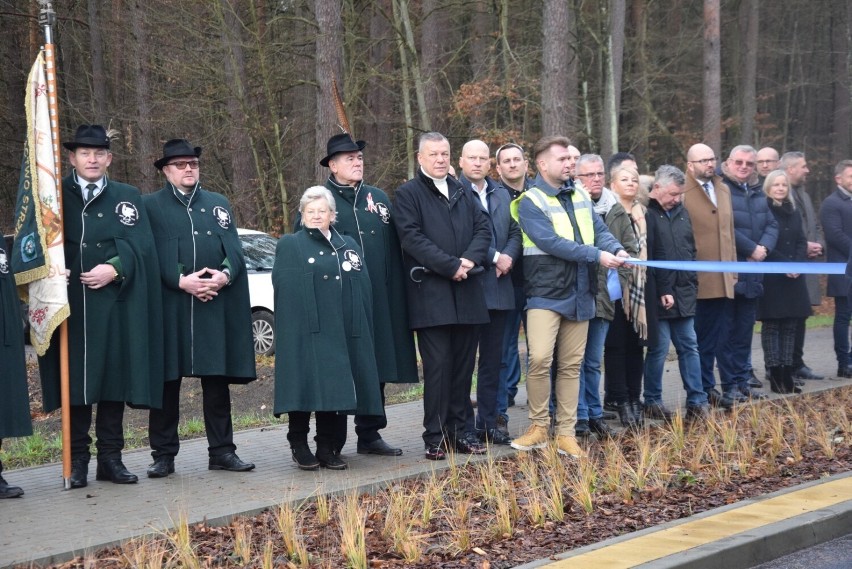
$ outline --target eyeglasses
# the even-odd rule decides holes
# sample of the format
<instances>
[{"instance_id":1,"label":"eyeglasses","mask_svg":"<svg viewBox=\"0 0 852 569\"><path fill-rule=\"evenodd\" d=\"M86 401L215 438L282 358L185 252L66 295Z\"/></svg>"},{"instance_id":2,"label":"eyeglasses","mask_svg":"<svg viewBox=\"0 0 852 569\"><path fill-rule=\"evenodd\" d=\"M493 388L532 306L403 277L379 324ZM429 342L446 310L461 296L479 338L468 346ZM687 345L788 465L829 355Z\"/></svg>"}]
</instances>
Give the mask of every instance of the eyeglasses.
<instances>
[{"instance_id":1,"label":"eyeglasses","mask_svg":"<svg viewBox=\"0 0 852 569\"><path fill-rule=\"evenodd\" d=\"M697 160L691 161L691 163L698 164L705 166L716 162L718 158L714 157L710 157L712 158L708 158Z\"/></svg>"},{"instance_id":2,"label":"eyeglasses","mask_svg":"<svg viewBox=\"0 0 852 569\"><path fill-rule=\"evenodd\" d=\"M177 161L166 164L174 167L179 170L184 170L188 165L192 169L198 169L200 165L200 160L191 160L189 161Z\"/></svg>"},{"instance_id":3,"label":"eyeglasses","mask_svg":"<svg viewBox=\"0 0 852 569\"><path fill-rule=\"evenodd\" d=\"M745 165L746 166L750 168L755 166L755 162L753 161L749 161L738 159L734 160L733 159L733 163L737 166L740 167Z\"/></svg>"},{"instance_id":4,"label":"eyeglasses","mask_svg":"<svg viewBox=\"0 0 852 569\"><path fill-rule=\"evenodd\" d=\"M585 177L596 178L604 178L606 173L602 172L591 172L593 173L577 174L577 177L581 177L581 178Z\"/></svg>"},{"instance_id":5,"label":"eyeglasses","mask_svg":"<svg viewBox=\"0 0 852 569\"><path fill-rule=\"evenodd\" d=\"M766 160L757 160L756 164L761 165L765 165L777 163L779 162L779 160L773 159L768 159Z\"/></svg>"}]
</instances>

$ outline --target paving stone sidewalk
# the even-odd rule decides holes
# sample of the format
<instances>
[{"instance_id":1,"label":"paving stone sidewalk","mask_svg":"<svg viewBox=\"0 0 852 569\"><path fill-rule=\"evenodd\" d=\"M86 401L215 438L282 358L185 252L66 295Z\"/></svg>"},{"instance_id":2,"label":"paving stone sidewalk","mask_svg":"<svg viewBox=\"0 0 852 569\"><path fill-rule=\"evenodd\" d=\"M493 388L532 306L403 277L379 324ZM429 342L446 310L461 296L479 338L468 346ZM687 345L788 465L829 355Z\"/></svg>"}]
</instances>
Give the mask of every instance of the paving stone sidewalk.
<instances>
[{"instance_id":1,"label":"paving stone sidewalk","mask_svg":"<svg viewBox=\"0 0 852 569\"><path fill-rule=\"evenodd\" d=\"M153 480L144 477L150 458L148 448L125 453L125 463L130 471L140 476L139 484L123 486L94 480L95 461L90 464L89 485L86 489L62 491L61 466L56 464L4 472L8 481L23 486L27 494L22 499L0 500L0 568L21 563L59 561L146 533L167 528L183 514L191 522L226 523L232 516L257 512L285 501L302 500L320 493L336 493L380 487L393 480L426 474L446 467L447 462L430 462L423 457L422 430L422 402L417 401L388 407L388 428L383 432L386 440L405 449L402 457L382 457L358 455L355 451L355 436L350 426L349 442L342 451L350 469L341 473L322 470L315 473L299 471L291 459L284 426L238 432L235 437L241 458L257 463L256 470L247 474L207 470L206 439L184 442L176 461L176 473L167 479ZM811 367L829 377L836 371L831 328L808 330L805 358ZM684 405L684 397L676 362L669 360L664 377L665 402L671 406ZM514 435L523 431L528 424L525 392L521 389L516 399L519 404L510 410L509 431ZM825 389L852 383L848 380L807 381L806 391ZM753 343L753 359L762 377L762 352L758 335ZM495 455L514 452L510 447L495 447Z\"/></svg>"}]
</instances>

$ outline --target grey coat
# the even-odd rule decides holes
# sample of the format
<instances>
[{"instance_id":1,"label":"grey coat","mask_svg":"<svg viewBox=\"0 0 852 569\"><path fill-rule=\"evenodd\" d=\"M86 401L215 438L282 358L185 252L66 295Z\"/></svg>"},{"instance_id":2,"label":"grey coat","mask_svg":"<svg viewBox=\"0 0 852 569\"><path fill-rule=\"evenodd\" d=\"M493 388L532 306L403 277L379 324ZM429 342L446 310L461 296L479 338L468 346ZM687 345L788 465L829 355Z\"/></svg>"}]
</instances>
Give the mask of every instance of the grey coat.
<instances>
[{"instance_id":1,"label":"grey coat","mask_svg":"<svg viewBox=\"0 0 852 569\"><path fill-rule=\"evenodd\" d=\"M791 195L802 218L802 226L806 240L810 242L816 242L820 243L825 251L825 239L819 217L813 205L811 197L805 190L803 186L790 188L792 189ZM813 274L803 275L807 286L810 304L816 306L821 304L821 292L819 280L819 275ZM809 259L805 260L816 261L824 261L824 258Z\"/></svg>"}]
</instances>

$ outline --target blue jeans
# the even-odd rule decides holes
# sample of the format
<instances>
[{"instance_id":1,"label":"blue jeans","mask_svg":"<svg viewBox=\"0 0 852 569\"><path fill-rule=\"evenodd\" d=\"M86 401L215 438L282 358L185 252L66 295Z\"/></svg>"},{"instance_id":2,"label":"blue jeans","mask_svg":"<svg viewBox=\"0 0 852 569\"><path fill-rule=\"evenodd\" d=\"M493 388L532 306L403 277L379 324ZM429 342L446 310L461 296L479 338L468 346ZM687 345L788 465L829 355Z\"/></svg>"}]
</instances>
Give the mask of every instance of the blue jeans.
<instances>
[{"instance_id":1,"label":"blue jeans","mask_svg":"<svg viewBox=\"0 0 852 569\"><path fill-rule=\"evenodd\" d=\"M834 346L839 369L843 369L849 366L850 334L849 335L850 319L852 316L852 308L846 296L839 296L834 298L835 302L835 314L833 326Z\"/></svg>"},{"instance_id":2,"label":"blue jeans","mask_svg":"<svg viewBox=\"0 0 852 569\"><path fill-rule=\"evenodd\" d=\"M717 355L721 385L723 392L728 392L741 388L746 388L750 375L749 354L750 356L756 316L757 299L751 299L740 295L736 295L730 315L727 341L723 342L722 346Z\"/></svg>"},{"instance_id":3,"label":"blue jeans","mask_svg":"<svg viewBox=\"0 0 852 569\"><path fill-rule=\"evenodd\" d=\"M683 385L687 393L687 406L695 406L704 404L708 401L702 385L700 361L693 317L682 317L684 318L659 319L656 339L647 352L644 371L644 402L662 402L662 376L670 342L674 343L678 357L678 364Z\"/></svg>"},{"instance_id":4,"label":"blue jeans","mask_svg":"<svg viewBox=\"0 0 852 569\"><path fill-rule=\"evenodd\" d=\"M577 420L600 419L603 413L600 397L601 364L605 340L609 326L609 321L602 318L594 318L589 322L589 326L583 364L580 370L580 382L577 415Z\"/></svg>"},{"instance_id":5,"label":"blue jeans","mask_svg":"<svg viewBox=\"0 0 852 569\"><path fill-rule=\"evenodd\" d=\"M714 370L718 353L723 348L730 324L730 317L733 307L733 300L725 298L718 298L714 299L697 299L696 312L694 320L701 370L701 378L704 391L708 392L716 386Z\"/></svg>"},{"instance_id":6,"label":"blue jeans","mask_svg":"<svg viewBox=\"0 0 852 569\"><path fill-rule=\"evenodd\" d=\"M506 324L503 342L502 358L497 396L497 414L507 419L508 399L514 399L517 393L521 375L522 368L519 357L518 347L520 326L522 321L526 330L526 312L523 308L526 301L523 287L515 287L515 305L520 308L507 312Z\"/></svg>"}]
</instances>

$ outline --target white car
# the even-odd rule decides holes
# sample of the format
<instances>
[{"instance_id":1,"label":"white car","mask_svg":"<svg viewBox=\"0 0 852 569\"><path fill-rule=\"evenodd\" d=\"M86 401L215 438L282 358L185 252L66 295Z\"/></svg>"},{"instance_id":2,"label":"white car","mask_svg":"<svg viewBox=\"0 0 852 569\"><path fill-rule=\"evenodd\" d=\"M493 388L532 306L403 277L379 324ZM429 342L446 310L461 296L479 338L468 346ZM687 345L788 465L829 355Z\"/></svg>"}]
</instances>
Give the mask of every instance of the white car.
<instances>
[{"instance_id":1,"label":"white car","mask_svg":"<svg viewBox=\"0 0 852 569\"><path fill-rule=\"evenodd\" d=\"M277 239L263 232L239 228L238 232L242 245L247 268L252 316L252 329L255 354L269 356L274 354L275 349L274 336L274 295L271 277L277 243Z\"/></svg>"}]
</instances>

